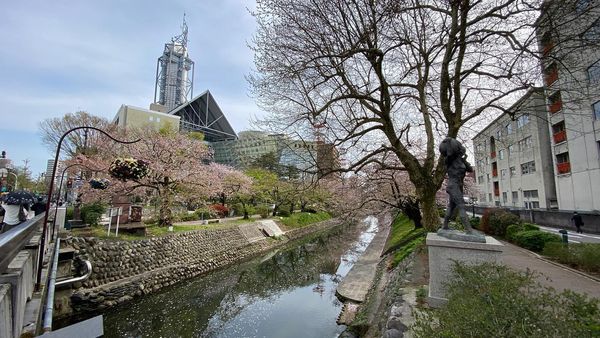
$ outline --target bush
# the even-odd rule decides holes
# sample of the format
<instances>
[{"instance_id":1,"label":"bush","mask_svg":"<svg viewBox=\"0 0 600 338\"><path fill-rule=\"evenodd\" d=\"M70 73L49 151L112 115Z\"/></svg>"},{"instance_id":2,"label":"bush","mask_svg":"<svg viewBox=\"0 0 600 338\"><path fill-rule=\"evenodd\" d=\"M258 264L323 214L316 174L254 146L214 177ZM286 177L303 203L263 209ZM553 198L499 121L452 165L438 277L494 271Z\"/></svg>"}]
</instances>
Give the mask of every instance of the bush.
<instances>
[{"instance_id":1,"label":"bush","mask_svg":"<svg viewBox=\"0 0 600 338\"><path fill-rule=\"evenodd\" d=\"M471 227L475 229L479 229L481 221L482 220L478 217L471 217L470 219L470 223Z\"/></svg>"},{"instance_id":2,"label":"bush","mask_svg":"<svg viewBox=\"0 0 600 338\"><path fill-rule=\"evenodd\" d=\"M288 208L280 208L278 212L278 215L282 217L288 217L290 216L290 212Z\"/></svg>"},{"instance_id":3,"label":"bush","mask_svg":"<svg viewBox=\"0 0 600 338\"><path fill-rule=\"evenodd\" d=\"M509 225L520 223L519 217L503 209L487 209L484 214L481 220L481 230L488 234L493 235L504 237L506 233L506 230Z\"/></svg>"},{"instance_id":4,"label":"bush","mask_svg":"<svg viewBox=\"0 0 600 338\"><path fill-rule=\"evenodd\" d=\"M197 219L207 220L208 219L214 218L218 215L216 213L213 209L206 207L203 207L196 209L194 213L196 215Z\"/></svg>"},{"instance_id":5,"label":"bush","mask_svg":"<svg viewBox=\"0 0 600 338\"><path fill-rule=\"evenodd\" d=\"M258 213L263 219L268 218L270 214L270 210L268 206L262 205L256 207L256 213Z\"/></svg>"},{"instance_id":6,"label":"bush","mask_svg":"<svg viewBox=\"0 0 600 338\"><path fill-rule=\"evenodd\" d=\"M73 207L68 207L67 206L66 211L65 221L71 220L73 219L74 209Z\"/></svg>"},{"instance_id":7,"label":"bush","mask_svg":"<svg viewBox=\"0 0 600 338\"><path fill-rule=\"evenodd\" d=\"M454 278L447 283L448 303L440 309L415 312L416 321L411 327L415 337L527 337L534 338L557 337L597 337L600 332L600 314L599 301L567 290L560 293L537 282L536 275L531 272L517 272L505 266L487 263L482 265L468 266L458 264L454 266Z\"/></svg>"},{"instance_id":8,"label":"bush","mask_svg":"<svg viewBox=\"0 0 600 338\"><path fill-rule=\"evenodd\" d=\"M538 230L527 230L525 231L518 232L513 235L514 241L518 246L534 251L539 252L543 250L546 243L553 242L561 242L561 237L557 235L545 232Z\"/></svg>"},{"instance_id":9,"label":"bush","mask_svg":"<svg viewBox=\"0 0 600 338\"><path fill-rule=\"evenodd\" d=\"M576 268L592 272L600 272L600 244L596 243L586 243L565 245L561 243L557 243L551 242L552 243L547 243L543 250L543 255L547 256L552 259L564 264L570 265Z\"/></svg>"},{"instance_id":10,"label":"bush","mask_svg":"<svg viewBox=\"0 0 600 338\"><path fill-rule=\"evenodd\" d=\"M184 213L180 215L180 220L185 222L188 221L194 221L199 219L197 215L194 213Z\"/></svg>"},{"instance_id":11,"label":"bush","mask_svg":"<svg viewBox=\"0 0 600 338\"><path fill-rule=\"evenodd\" d=\"M106 207L101 203L91 203L89 204L83 204L80 208L81 218L85 224L88 224L92 226L97 225L101 219L101 215L106 212Z\"/></svg>"},{"instance_id":12,"label":"bush","mask_svg":"<svg viewBox=\"0 0 600 338\"><path fill-rule=\"evenodd\" d=\"M229 215L229 208L220 204L214 204L209 207L216 213L216 214L218 217L223 218Z\"/></svg>"},{"instance_id":13,"label":"bush","mask_svg":"<svg viewBox=\"0 0 600 338\"><path fill-rule=\"evenodd\" d=\"M514 235L517 233L525 231L535 230L539 230L539 228L537 225L529 223L516 223L518 224L513 224L508 226L506 230L506 234L505 237L510 241L514 241Z\"/></svg>"}]
</instances>

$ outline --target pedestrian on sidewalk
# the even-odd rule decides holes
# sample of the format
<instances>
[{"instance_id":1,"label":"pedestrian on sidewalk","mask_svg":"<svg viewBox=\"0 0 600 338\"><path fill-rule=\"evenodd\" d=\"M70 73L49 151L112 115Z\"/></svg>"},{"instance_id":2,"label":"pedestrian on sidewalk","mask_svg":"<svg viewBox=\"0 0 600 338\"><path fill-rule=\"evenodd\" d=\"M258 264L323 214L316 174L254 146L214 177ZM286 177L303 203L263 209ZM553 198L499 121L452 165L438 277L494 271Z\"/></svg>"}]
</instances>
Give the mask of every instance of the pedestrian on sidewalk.
<instances>
[{"instance_id":1,"label":"pedestrian on sidewalk","mask_svg":"<svg viewBox=\"0 0 600 338\"><path fill-rule=\"evenodd\" d=\"M575 211L572 216L571 221L576 228L576 232L578 233L582 233L581 226L585 225L584 224L581 215L577 214L579 213Z\"/></svg>"},{"instance_id":2,"label":"pedestrian on sidewalk","mask_svg":"<svg viewBox=\"0 0 600 338\"><path fill-rule=\"evenodd\" d=\"M2 203L2 207L4 210L4 217L3 221L0 225L0 233L3 233L15 227L19 224L27 220L27 214L28 210L26 210L24 204L15 205L11 205Z\"/></svg>"}]
</instances>

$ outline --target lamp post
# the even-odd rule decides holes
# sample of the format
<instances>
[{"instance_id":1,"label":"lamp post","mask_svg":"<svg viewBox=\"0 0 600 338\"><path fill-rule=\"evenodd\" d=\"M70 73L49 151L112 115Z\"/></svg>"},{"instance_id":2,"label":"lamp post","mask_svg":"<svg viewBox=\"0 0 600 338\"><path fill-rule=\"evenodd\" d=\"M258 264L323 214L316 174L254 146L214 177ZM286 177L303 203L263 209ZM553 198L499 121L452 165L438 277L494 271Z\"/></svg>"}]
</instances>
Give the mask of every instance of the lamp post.
<instances>
[{"instance_id":1,"label":"lamp post","mask_svg":"<svg viewBox=\"0 0 600 338\"><path fill-rule=\"evenodd\" d=\"M41 238L40 253L38 261L38 268L36 280L36 290L39 290L41 281L41 268L43 264L44 252L44 248L47 235L47 228L48 215L52 198L52 194L54 187L54 181L62 143L66 136L74 131L83 129L87 131L91 129L100 132L115 142L123 144L132 144L140 141L142 139L138 139L133 141L124 141L116 139L105 131L96 127L86 126L79 126L81 127L76 127L69 130L64 133L59 140L55 154L55 156L52 173L48 190L47 199L43 224L43 229Z\"/></svg>"}]
</instances>

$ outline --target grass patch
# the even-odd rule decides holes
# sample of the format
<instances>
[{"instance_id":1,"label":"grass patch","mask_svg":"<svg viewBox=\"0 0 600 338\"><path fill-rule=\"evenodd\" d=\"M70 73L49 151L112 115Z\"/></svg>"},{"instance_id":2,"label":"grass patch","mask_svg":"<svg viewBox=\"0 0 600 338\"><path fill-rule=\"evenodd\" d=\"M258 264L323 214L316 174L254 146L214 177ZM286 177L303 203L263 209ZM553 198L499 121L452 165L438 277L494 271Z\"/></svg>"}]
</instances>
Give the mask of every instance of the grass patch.
<instances>
[{"instance_id":1,"label":"grass patch","mask_svg":"<svg viewBox=\"0 0 600 338\"><path fill-rule=\"evenodd\" d=\"M306 226L315 223L327 220L331 218L330 214L326 212L313 213L303 212L298 213L294 213L288 217L282 217L279 221L289 228L298 228Z\"/></svg>"},{"instance_id":2,"label":"grass patch","mask_svg":"<svg viewBox=\"0 0 600 338\"><path fill-rule=\"evenodd\" d=\"M384 250L384 254L393 253L393 256L390 268L394 268L396 266L418 247L424 242L426 231L424 228L415 228L413 223L405 214L398 214L392 223L389 236Z\"/></svg>"},{"instance_id":3,"label":"grass patch","mask_svg":"<svg viewBox=\"0 0 600 338\"><path fill-rule=\"evenodd\" d=\"M543 250L543 255L544 255L560 263L569 265L575 268L594 273L600 273L600 244L596 243L586 243L565 245L561 243L547 243Z\"/></svg>"}]
</instances>

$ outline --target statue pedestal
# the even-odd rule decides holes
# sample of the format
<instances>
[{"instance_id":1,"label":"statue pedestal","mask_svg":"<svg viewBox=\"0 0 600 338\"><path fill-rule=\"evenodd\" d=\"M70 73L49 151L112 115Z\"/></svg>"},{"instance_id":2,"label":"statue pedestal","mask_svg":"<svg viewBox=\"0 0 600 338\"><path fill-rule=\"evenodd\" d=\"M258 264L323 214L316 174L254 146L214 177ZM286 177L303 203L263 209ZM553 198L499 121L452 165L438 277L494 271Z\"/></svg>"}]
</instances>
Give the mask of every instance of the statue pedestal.
<instances>
[{"instance_id":1,"label":"statue pedestal","mask_svg":"<svg viewBox=\"0 0 600 338\"><path fill-rule=\"evenodd\" d=\"M486 262L494 262L498 261L503 250L503 244L489 236L485 236L486 242L484 243L461 241L442 237L435 233L428 233L426 241L429 257L429 291L428 304L433 307L439 307L443 305L447 302L446 293L444 283L452 277L452 268L455 260L469 265L473 265Z\"/></svg>"}]
</instances>

